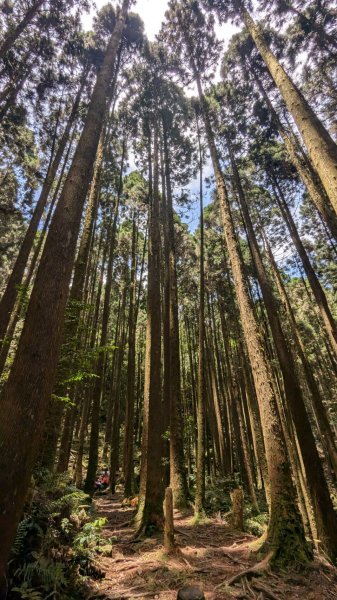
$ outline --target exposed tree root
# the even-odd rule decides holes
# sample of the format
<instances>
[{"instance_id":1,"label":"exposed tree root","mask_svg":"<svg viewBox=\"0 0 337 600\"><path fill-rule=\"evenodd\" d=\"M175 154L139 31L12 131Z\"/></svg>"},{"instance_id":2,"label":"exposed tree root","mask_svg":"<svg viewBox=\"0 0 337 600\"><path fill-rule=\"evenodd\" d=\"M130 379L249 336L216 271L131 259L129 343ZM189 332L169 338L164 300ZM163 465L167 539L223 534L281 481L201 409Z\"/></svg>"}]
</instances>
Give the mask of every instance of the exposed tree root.
<instances>
[{"instance_id":1,"label":"exposed tree root","mask_svg":"<svg viewBox=\"0 0 337 600\"><path fill-rule=\"evenodd\" d=\"M245 564L243 562L239 560L234 557L229 553L225 551L223 551L223 556L227 558L231 561L235 563L236 564L241 565ZM215 545L214 545L215 547L217 546Z\"/></svg>"},{"instance_id":2,"label":"exposed tree root","mask_svg":"<svg viewBox=\"0 0 337 600\"><path fill-rule=\"evenodd\" d=\"M254 580L253 584L253 588L257 590L258 592L262 592L265 596L271 600L280 600L280 595L276 596L272 590L261 582L255 582Z\"/></svg>"},{"instance_id":3,"label":"exposed tree root","mask_svg":"<svg viewBox=\"0 0 337 600\"><path fill-rule=\"evenodd\" d=\"M191 537L191 534L185 532L179 529L175 528L174 531L174 532L186 537Z\"/></svg>"},{"instance_id":4,"label":"exposed tree root","mask_svg":"<svg viewBox=\"0 0 337 600\"><path fill-rule=\"evenodd\" d=\"M241 571L227 581L225 583L229 586L233 585L241 580L242 578L247 577L261 576L264 572L268 571L270 567L270 563L273 557L274 553L270 552L264 559L252 567ZM220 587L223 584L219 584L216 588Z\"/></svg>"}]
</instances>

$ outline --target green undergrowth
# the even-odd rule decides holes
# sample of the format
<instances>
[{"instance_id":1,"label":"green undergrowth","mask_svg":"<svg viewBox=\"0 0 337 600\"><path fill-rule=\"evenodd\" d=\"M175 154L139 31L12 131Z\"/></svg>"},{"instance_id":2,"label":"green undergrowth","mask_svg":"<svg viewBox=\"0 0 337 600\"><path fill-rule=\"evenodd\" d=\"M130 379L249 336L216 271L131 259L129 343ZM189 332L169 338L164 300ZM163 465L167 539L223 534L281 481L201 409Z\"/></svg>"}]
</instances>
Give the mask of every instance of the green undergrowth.
<instances>
[{"instance_id":1,"label":"green undergrowth","mask_svg":"<svg viewBox=\"0 0 337 600\"><path fill-rule=\"evenodd\" d=\"M101 531L107 520L96 517L94 507L89 496L74 487L68 476L56 476L46 472L35 473L35 481L25 508L24 514L19 526L9 562L7 579L9 592L8 596L14 600L46 600L50 598L61 600L76 600L85 598L87 578L100 578L104 575L96 565L97 555L111 553L113 540L102 538Z\"/></svg>"},{"instance_id":2,"label":"green undergrowth","mask_svg":"<svg viewBox=\"0 0 337 600\"><path fill-rule=\"evenodd\" d=\"M207 516L217 514L224 518L231 512L232 506L230 492L242 485L238 476L234 475L233 477L221 478L214 480L209 479L206 486L205 503L205 511ZM268 523L268 515L265 497L262 490L257 493L258 504L261 511L255 515L253 507L248 498L244 494L244 530L253 535L259 537L264 534Z\"/></svg>"},{"instance_id":3,"label":"green undergrowth","mask_svg":"<svg viewBox=\"0 0 337 600\"><path fill-rule=\"evenodd\" d=\"M262 536L265 532L267 528L269 516L267 512L261 512L258 514L254 514L253 508L251 504L247 504L244 509L244 525L245 531L257 537Z\"/></svg>"},{"instance_id":4,"label":"green undergrowth","mask_svg":"<svg viewBox=\"0 0 337 600\"><path fill-rule=\"evenodd\" d=\"M231 510L230 492L239 486L239 482L237 478L233 477L229 478L218 478L215 480L207 479L206 483L205 502L205 510L208 515L211 515L215 513L225 514Z\"/></svg>"}]
</instances>

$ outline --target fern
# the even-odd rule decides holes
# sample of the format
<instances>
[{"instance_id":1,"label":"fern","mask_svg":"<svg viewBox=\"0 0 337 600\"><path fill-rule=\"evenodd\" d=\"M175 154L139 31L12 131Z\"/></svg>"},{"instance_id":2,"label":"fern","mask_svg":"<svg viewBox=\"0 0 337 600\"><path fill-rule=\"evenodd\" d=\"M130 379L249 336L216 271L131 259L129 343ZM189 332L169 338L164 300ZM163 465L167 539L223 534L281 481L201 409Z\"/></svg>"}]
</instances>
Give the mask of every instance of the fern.
<instances>
[{"instance_id":1,"label":"fern","mask_svg":"<svg viewBox=\"0 0 337 600\"><path fill-rule=\"evenodd\" d=\"M41 528L38 523L34 521L33 522L31 517L23 519L18 526L14 543L12 549L12 555L16 558L20 556L21 554L25 554L26 550L25 546L27 535L34 532L34 536L42 536L43 532Z\"/></svg>"},{"instance_id":2,"label":"fern","mask_svg":"<svg viewBox=\"0 0 337 600\"><path fill-rule=\"evenodd\" d=\"M86 502L90 499L88 495L78 490L67 494L56 500L51 502L50 506L51 510L54 514L58 514L62 511L66 510L71 511L77 508L82 504Z\"/></svg>"},{"instance_id":3,"label":"fern","mask_svg":"<svg viewBox=\"0 0 337 600\"><path fill-rule=\"evenodd\" d=\"M31 522L30 518L26 518L21 521L18 526L15 539L12 550L12 554L15 556L19 556L22 551L24 547L26 536L31 527Z\"/></svg>"},{"instance_id":4,"label":"fern","mask_svg":"<svg viewBox=\"0 0 337 600\"><path fill-rule=\"evenodd\" d=\"M60 562L51 562L42 558L34 562L23 564L25 565L16 571L15 576L23 579L23 582L30 586L33 580L37 579L39 581L39 585L47 589L53 588L59 589L67 584L64 572L65 570L65 565Z\"/></svg>"},{"instance_id":5,"label":"fern","mask_svg":"<svg viewBox=\"0 0 337 600\"><path fill-rule=\"evenodd\" d=\"M20 587L16 587L12 588L13 593L14 592L19 593L22 600L42 600L42 596L40 592L34 588L30 588L28 587L26 582L24 582Z\"/></svg>"}]
</instances>

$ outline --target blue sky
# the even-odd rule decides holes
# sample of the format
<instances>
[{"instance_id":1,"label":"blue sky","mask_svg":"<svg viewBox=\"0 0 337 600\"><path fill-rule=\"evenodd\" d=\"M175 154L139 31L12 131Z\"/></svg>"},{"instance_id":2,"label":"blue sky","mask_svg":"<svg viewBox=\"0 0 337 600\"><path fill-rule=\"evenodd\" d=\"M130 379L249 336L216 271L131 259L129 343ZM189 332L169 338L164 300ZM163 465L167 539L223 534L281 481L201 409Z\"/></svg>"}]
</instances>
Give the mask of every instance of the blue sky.
<instances>
[{"instance_id":1,"label":"blue sky","mask_svg":"<svg viewBox=\"0 0 337 600\"><path fill-rule=\"evenodd\" d=\"M136 4L132 6L133 11L138 13L143 20L147 37L153 41L160 30L168 4L168 0L137 0ZM224 46L227 46L232 35L239 30L231 24L227 24L220 26L216 26L216 31L218 39L224 42ZM183 220L188 223L189 229L193 231L198 226L199 220L199 213L198 202L196 199L195 208L193 206L187 215L185 210ZM92 17L95 12L107 3L107 0L95 0L96 8L91 11L91 13L83 16L83 24L86 29L91 29ZM197 178L189 183L188 188L192 196L197 195L199 188L199 182ZM209 177L213 172L210 162L204 166L204 176ZM205 187L205 206L209 201L210 190ZM190 94L195 93L191 89ZM179 190L174 191L179 194Z\"/></svg>"}]
</instances>

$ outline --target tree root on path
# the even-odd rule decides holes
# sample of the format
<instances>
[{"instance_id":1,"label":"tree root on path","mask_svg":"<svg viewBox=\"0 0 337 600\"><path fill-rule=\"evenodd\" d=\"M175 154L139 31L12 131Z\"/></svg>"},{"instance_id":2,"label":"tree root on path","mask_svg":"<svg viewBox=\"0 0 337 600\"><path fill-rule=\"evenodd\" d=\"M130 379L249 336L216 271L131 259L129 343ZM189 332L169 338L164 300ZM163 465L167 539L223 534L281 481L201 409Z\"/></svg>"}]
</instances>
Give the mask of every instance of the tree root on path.
<instances>
[{"instance_id":1,"label":"tree root on path","mask_svg":"<svg viewBox=\"0 0 337 600\"><path fill-rule=\"evenodd\" d=\"M187 533L179 529L175 528L174 531L174 532L186 537L190 538L193 535L188 533Z\"/></svg>"},{"instance_id":2,"label":"tree root on path","mask_svg":"<svg viewBox=\"0 0 337 600\"><path fill-rule=\"evenodd\" d=\"M273 600L280 600L280 596L276 596L272 590L267 586L263 584L260 582L253 582L252 584L253 588L259 592L262 592L268 599Z\"/></svg>"},{"instance_id":3,"label":"tree root on path","mask_svg":"<svg viewBox=\"0 0 337 600\"><path fill-rule=\"evenodd\" d=\"M273 552L270 552L264 559L252 567L239 572L228 580L217 585L215 589L221 587L225 582L229 586L233 585L241 580L242 578L247 577L261 576L264 573L269 570L270 562L273 556Z\"/></svg>"},{"instance_id":4,"label":"tree root on path","mask_svg":"<svg viewBox=\"0 0 337 600\"><path fill-rule=\"evenodd\" d=\"M223 550L223 556L227 558L236 564L240 565L244 565L245 563L232 556L231 554Z\"/></svg>"},{"instance_id":5,"label":"tree root on path","mask_svg":"<svg viewBox=\"0 0 337 600\"><path fill-rule=\"evenodd\" d=\"M135 588L131 588L128 590L126 590L117 595L113 596L108 595L102 598L102 600L127 600L137 598L153 597L157 595L157 592L144 592L135 594L132 590Z\"/></svg>"}]
</instances>

